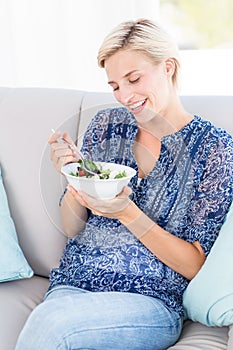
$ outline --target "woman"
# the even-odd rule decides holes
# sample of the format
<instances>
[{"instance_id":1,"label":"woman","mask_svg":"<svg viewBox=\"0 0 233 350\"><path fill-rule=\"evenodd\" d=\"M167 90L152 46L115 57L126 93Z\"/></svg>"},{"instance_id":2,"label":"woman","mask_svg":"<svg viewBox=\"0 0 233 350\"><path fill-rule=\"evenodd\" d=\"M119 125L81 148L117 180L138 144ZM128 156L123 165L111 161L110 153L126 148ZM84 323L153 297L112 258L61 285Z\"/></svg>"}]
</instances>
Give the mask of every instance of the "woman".
<instances>
[{"instance_id":1,"label":"woman","mask_svg":"<svg viewBox=\"0 0 233 350\"><path fill-rule=\"evenodd\" d=\"M177 341L181 331L184 315L182 304L182 295L189 282L199 271L218 234L232 200L232 175L233 145L231 136L199 117L189 114L182 105L177 94L179 63L177 48L162 28L147 19L122 23L107 36L98 52L98 64L106 70L108 81L117 99L124 107L102 110L94 117L85 134L82 150L85 156L97 161L115 162L131 166L137 170L137 174L118 196L111 200L98 200L68 186L61 202L61 212L64 229L69 238L59 266L51 271L49 290L42 304L35 309L29 318L16 346L17 350L87 349L156 350L166 349ZM50 136L51 158L58 172L63 165L78 160L66 143L57 142L61 135L68 143L73 144L68 134L57 133Z\"/></svg>"}]
</instances>

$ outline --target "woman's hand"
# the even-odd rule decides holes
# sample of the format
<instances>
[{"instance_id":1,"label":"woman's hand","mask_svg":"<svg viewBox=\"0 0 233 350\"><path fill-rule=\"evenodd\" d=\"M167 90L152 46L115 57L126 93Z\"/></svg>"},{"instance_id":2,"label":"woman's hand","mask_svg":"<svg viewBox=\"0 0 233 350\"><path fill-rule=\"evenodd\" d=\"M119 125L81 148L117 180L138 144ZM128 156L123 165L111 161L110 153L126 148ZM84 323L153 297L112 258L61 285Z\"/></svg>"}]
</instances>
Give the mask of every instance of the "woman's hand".
<instances>
[{"instance_id":1,"label":"woman's hand","mask_svg":"<svg viewBox=\"0 0 233 350\"><path fill-rule=\"evenodd\" d=\"M65 165L72 162L76 162L78 160L77 156L74 152L69 146L69 145L73 147L71 148L76 148L73 141L69 135L70 134L66 133L62 134L58 132L50 135L48 142L50 145L50 158L58 172L61 172L61 168ZM63 138L66 142L59 142L58 140L59 138Z\"/></svg>"},{"instance_id":2,"label":"woman's hand","mask_svg":"<svg viewBox=\"0 0 233 350\"><path fill-rule=\"evenodd\" d=\"M123 211L124 211L131 201L129 198L129 196L133 191L127 186L124 187L120 194L118 194L115 198L106 200L97 199L93 197L82 191L77 191L70 185L68 185L67 188L72 194L77 201L83 206L91 210L92 213L96 215L103 216L111 218L115 218L118 219Z\"/></svg>"}]
</instances>

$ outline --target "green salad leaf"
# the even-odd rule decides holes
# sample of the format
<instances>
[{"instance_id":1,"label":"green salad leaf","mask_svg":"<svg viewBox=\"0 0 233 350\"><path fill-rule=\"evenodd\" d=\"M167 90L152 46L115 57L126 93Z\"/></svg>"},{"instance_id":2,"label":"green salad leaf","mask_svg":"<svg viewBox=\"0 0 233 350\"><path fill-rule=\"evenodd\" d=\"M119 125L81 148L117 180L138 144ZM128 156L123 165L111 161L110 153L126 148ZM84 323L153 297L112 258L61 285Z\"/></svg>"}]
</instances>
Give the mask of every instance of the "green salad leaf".
<instances>
[{"instance_id":1,"label":"green salad leaf","mask_svg":"<svg viewBox=\"0 0 233 350\"><path fill-rule=\"evenodd\" d=\"M109 169L103 169L102 165L98 163L93 162L92 160L88 159L85 160L85 169L84 167L83 160L79 159L81 160L78 160L77 173L71 172L70 175L78 177L83 177L90 178L96 176L91 173L87 171L87 169L95 173L97 178L102 179L108 179L110 178L111 170ZM125 171L124 169L124 171L117 173L114 177L114 179L126 177L127 175Z\"/></svg>"}]
</instances>

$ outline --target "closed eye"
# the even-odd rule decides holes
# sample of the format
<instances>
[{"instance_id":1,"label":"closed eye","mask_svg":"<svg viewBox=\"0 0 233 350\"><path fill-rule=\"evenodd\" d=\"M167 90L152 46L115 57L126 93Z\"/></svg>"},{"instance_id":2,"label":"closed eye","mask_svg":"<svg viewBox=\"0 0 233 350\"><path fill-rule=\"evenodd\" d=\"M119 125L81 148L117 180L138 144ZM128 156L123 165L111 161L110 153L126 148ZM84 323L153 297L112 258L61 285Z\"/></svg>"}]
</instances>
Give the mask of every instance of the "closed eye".
<instances>
[{"instance_id":1,"label":"closed eye","mask_svg":"<svg viewBox=\"0 0 233 350\"><path fill-rule=\"evenodd\" d=\"M137 77L137 78L130 80L129 81L130 84L134 84L138 82L139 82L140 78L141 77ZM112 84L112 82L109 82L109 83L112 87L113 88L113 92L117 91L118 89L119 91L119 86L115 86L115 88Z\"/></svg>"},{"instance_id":2,"label":"closed eye","mask_svg":"<svg viewBox=\"0 0 233 350\"><path fill-rule=\"evenodd\" d=\"M132 84L133 84L138 82L140 78L139 76L138 78L131 80L128 81Z\"/></svg>"}]
</instances>

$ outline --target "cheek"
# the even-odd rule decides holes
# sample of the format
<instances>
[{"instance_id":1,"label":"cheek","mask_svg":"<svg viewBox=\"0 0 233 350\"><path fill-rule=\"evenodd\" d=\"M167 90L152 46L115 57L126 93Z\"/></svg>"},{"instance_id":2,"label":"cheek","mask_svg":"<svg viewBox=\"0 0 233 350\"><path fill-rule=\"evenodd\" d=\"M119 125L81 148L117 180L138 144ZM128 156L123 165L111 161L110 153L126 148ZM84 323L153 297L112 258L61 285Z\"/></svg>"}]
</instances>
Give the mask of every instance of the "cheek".
<instances>
[{"instance_id":1,"label":"cheek","mask_svg":"<svg viewBox=\"0 0 233 350\"><path fill-rule=\"evenodd\" d=\"M154 87L148 94L149 101L148 108L153 110L154 112L159 113L165 108L169 99L169 90L167 84L164 83L164 80L160 80L162 81L157 81L155 85L154 83Z\"/></svg>"},{"instance_id":2,"label":"cheek","mask_svg":"<svg viewBox=\"0 0 233 350\"><path fill-rule=\"evenodd\" d=\"M157 76L156 82L154 79L153 84L153 86L152 93L155 97L158 101L158 99L162 101L168 97L169 93L169 88L167 79L166 79L162 76L158 77Z\"/></svg>"},{"instance_id":3,"label":"cheek","mask_svg":"<svg viewBox=\"0 0 233 350\"><path fill-rule=\"evenodd\" d=\"M114 91L113 90L113 94L116 100L120 103L121 103L120 98L118 91L118 90Z\"/></svg>"}]
</instances>

